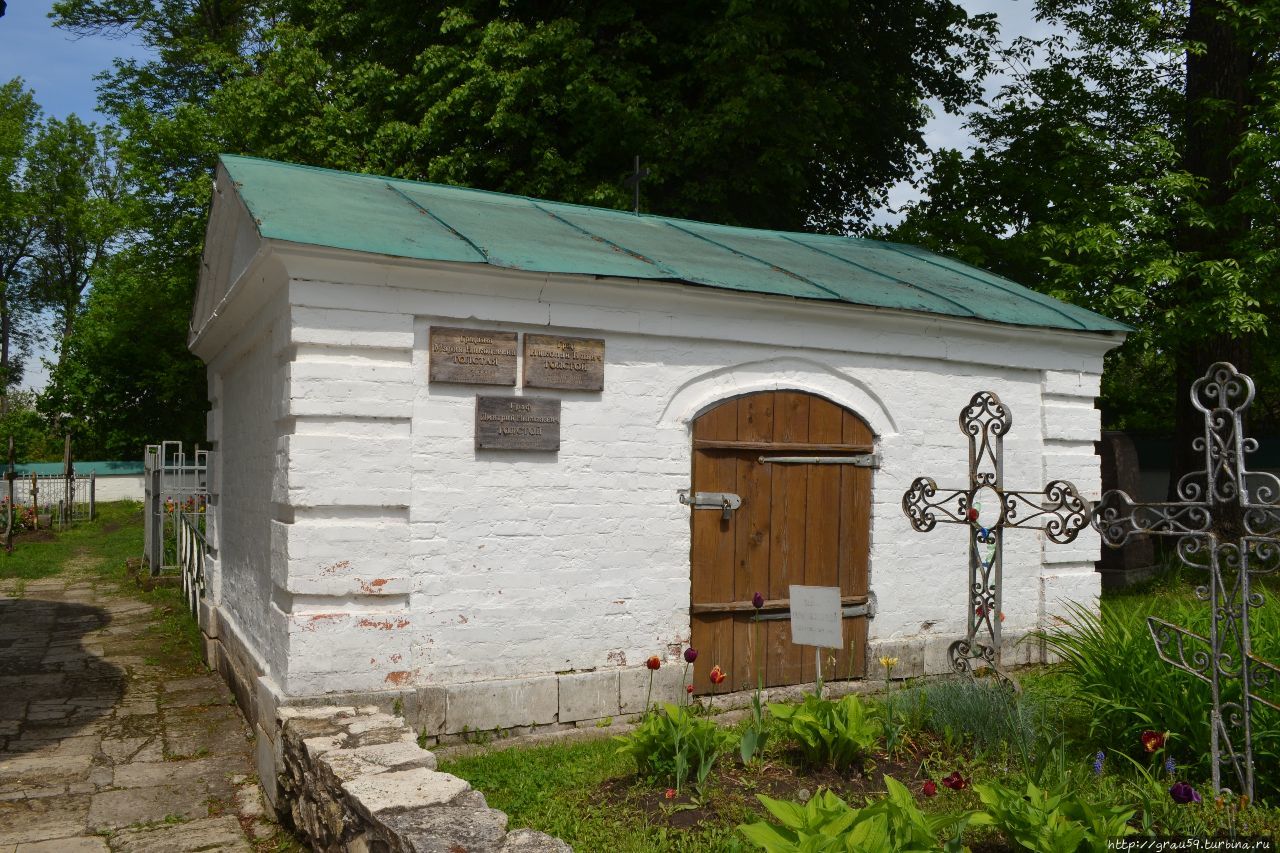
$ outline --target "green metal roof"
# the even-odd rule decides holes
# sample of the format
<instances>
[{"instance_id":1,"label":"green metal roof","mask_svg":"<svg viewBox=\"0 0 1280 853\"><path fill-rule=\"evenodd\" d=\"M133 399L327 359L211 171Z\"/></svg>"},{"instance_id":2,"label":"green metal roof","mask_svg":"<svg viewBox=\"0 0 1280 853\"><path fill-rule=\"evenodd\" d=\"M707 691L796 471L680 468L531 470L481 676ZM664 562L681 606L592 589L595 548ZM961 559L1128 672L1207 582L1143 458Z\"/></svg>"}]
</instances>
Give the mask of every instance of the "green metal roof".
<instances>
[{"instance_id":1,"label":"green metal roof","mask_svg":"<svg viewBox=\"0 0 1280 853\"><path fill-rule=\"evenodd\" d=\"M221 160L264 238L416 259L481 264L527 271L675 281L714 288L979 319L1015 325L1099 332L1130 331L1129 326L1036 292L994 274L912 246L858 238L750 229L567 204L462 188L224 155Z\"/></svg>"},{"instance_id":2,"label":"green metal roof","mask_svg":"<svg viewBox=\"0 0 1280 853\"><path fill-rule=\"evenodd\" d=\"M135 461L76 461L72 462L76 475L85 476L95 472L97 476L141 476L144 472L144 464L141 460ZM20 476L29 476L33 473L40 475L62 475L64 471L63 462L42 462L36 463L15 464L15 473Z\"/></svg>"}]
</instances>

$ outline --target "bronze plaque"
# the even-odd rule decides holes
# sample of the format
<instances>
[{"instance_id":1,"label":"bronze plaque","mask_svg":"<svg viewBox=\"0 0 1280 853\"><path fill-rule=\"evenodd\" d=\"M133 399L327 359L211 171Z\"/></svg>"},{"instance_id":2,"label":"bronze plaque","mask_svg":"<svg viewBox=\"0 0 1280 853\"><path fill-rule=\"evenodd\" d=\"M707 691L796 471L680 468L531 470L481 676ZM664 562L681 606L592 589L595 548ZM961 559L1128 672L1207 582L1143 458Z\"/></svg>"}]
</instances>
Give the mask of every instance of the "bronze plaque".
<instances>
[{"instance_id":1,"label":"bronze plaque","mask_svg":"<svg viewBox=\"0 0 1280 853\"><path fill-rule=\"evenodd\" d=\"M517 333L488 330L431 326L429 332L429 381L514 386L516 382L516 363Z\"/></svg>"},{"instance_id":2,"label":"bronze plaque","mask_svg":"<svg viewBox=\"0 0 1280 853\"><path fill-rule=\"evenodd\" d=\"M589 391L603 390L604 366L604 340L525 333L524 338L524 386L529 387Z\"/></svg>"},{"instance_id":3,"label":"bronze plaque","mask_svg":"<svg viewBox=\"0 0 1280 853\"><path fill-rule=\"evenodd\" d=\"M561 400L557 399L477 396L476 401L475 443L476 449L502 449L544 451L557 451L560 445Z\"/></svg>"}]
</instances>

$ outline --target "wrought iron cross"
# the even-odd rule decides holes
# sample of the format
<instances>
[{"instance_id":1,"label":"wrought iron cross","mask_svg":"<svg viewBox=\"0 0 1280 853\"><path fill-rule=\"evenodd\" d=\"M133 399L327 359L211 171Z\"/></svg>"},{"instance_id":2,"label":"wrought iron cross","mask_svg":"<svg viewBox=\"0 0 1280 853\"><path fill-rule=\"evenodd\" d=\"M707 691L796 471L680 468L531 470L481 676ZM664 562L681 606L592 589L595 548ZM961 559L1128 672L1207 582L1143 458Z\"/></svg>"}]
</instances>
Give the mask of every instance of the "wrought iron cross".
<instances>
[{"instance_id":1,"label":"wrought iron cross","mask_svg":"<svg viewBox=\"0 0 1280 853\"><path fill-rule=\"evenodd\" d=\"M1050 540L1064 544L1073 541L1089 520L1088 505L1069 481L1053 480L1040 493L1003 489L1003 437L1012 427L1012 414L993 391L976 393L959 415L960 430L969 437L969 487L948 492L939 497L937 482L925 476L915 479L901 501L903 509L916 531L928 532L938 523L963 524L970 528L969 559L969 583L966 637L953 643L948 650L949 665L958 673L972 673L974 662L985 662L1001 675L1002 562L1004 529L1015 528L1043 530Z\"/></svg>"},{"instance_id":2,"label":"wrought iron cross","mask_svg":"<svg viewBox=\"0 0 1280 853\"><path fill-rule=\"evenodd\" d=\"M1250 590L1250 575L1274 572L1280 561L1280 480L1268 473L1247 471L1244 457L1258 448L1256 440L1244 437L1242 417L1253 401L1255 390L1252 379L1227 362L1218 362L1192 385L1191 401L1204 415L1204 435L1193 442L1193 449L1204 452L1205 469L1185 475L1176 487L1181 502L1139 504L1122 491L1107 491L1093 512L1093 523L1109 546L1121 548L1130 536L1144 533L1177 537L1176 552L1183 565L1208 571L1208 583L1196 588L1197 597L1209 604L1212 619L1208 638L1153 616L1146 620L1160 658L1211 685L1211 732L1212 780L1216 791L1230 793L1222 784L1223 767L1229 768L1242 792L1253 799L1252 706L1255 701L1279 711L1275 691L1280 682L1280 668L1251 654L1249 610L1263 606L1264 594Z\"/></svg>"},{"instance_id":3,"label":"wrought iron cross","mask_svg":"<svg viewBox=\"0 0 1280 853\"><path fill-rule=\"evenodd\" d=\"M640 158L637 154L634 159L634 172L625 179L625 185L634 189L634 212L638 214L640 205L640 184L643 179L650 176L652 170L640 168Z\"/></svg>"}]
</instances>

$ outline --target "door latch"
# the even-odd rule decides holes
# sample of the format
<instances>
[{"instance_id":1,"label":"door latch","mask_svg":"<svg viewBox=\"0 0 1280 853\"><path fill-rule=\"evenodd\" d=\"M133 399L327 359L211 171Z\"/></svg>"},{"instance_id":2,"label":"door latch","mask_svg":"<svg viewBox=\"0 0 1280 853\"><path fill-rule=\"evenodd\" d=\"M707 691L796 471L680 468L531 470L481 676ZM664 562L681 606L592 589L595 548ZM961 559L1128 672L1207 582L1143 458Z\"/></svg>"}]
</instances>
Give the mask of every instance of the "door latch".
<instances>
[{"instance_id":1,"label":"door latch","mask_svg":"<svg viewBox=\"0 0 1280 853\"><path fill-rule=\"evenodd\" d=\"M693 493L689 490L679 490L678 495L680 503L696 509L717 509L722 511L722 520L729 520L733 511L741 506L742 500L740 496L732 493L708 492L699 492Z\"/></svg>"}]
</instances>

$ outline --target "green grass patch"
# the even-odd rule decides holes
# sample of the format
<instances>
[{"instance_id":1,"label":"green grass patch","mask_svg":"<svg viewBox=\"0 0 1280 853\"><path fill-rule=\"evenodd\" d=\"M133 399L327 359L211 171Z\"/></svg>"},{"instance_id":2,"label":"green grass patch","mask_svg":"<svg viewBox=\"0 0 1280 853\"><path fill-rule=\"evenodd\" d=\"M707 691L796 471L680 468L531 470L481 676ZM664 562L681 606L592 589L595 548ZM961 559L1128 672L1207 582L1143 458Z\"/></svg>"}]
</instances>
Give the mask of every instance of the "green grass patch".
<instances>
[{"instance_id":1,"label":"green grass patch","mask_svg":"<svg viewBox=\"0 0 1280 853\"><path fill-rule=\"evenodd\" d=\"M734 851L748 848L735 835L734 826L740 821L758 819L763 810L745 811L726 822L689 828L663 825L629 801L642 797L656 801L662 793L651 786L637 785L632 791L617 790L622 802L603 802L599 786L614 779L621 790L636 770L633 760L618 754L618 743L610 738L573 743L526 748L513 748L441 762L440 769L464 778L485 795L489 805L508 813L510 828L530 827L563 839L576 850L607 850L619 853L658 853L662 851Z\"/></svg>"},{"instance_id":2,"label":"green grass patch","mask_svg":"<svg viewBox=\"0 0 1280 853\"><path fill-rule=\"evenodd\" d=\"M139 502L123 501L98 504L95 520L81 521L63 530L26 532L15 535L13 552L9 555L0 550L0 579L37 579L50 577L66 569L83 570L94 573L101 573L123 565L125 559L141 557L143 551L142 506Z\"/></svg>"}]
</instances>

